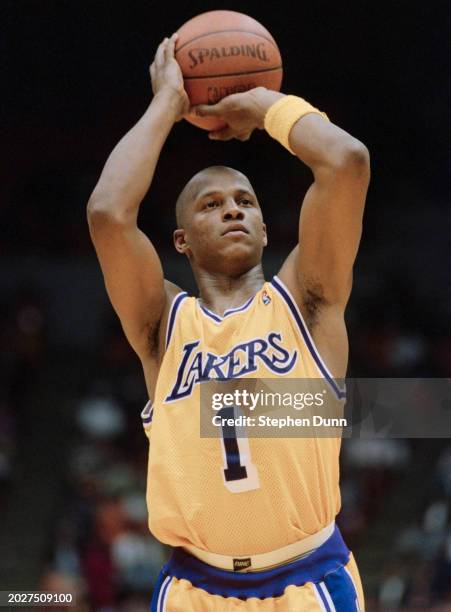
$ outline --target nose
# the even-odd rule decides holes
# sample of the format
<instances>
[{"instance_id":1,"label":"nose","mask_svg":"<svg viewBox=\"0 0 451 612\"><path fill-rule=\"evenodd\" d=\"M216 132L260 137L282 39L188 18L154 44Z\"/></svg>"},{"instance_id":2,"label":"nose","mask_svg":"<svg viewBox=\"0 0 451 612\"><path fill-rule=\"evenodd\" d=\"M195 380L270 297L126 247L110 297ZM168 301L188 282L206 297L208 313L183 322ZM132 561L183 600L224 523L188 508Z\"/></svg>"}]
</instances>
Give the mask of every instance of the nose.
<instances>
[{"instance_id":1,"label":"nose","mask_svg":"<svg viewBox=\"0 0 451 612\"><path fill-rule=\"evenodd\" d=\"M232 220L243 220L244 216L243 210L239 207L233 198L228 198L223 209L223 221Z\"/></svg>"}]
</instances>

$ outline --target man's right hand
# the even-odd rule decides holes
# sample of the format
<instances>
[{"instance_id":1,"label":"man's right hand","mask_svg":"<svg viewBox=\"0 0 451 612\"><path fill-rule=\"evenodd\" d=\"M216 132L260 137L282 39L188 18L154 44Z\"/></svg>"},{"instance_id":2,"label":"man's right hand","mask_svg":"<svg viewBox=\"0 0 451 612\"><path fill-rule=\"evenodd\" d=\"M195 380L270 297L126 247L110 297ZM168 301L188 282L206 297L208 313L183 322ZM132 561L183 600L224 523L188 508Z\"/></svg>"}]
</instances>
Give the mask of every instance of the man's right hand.
<instances>
[{"instance_id":1,"label":"man's right hand","mask_svg":"<svg viewBox=\"0 0 451 612\"><path fill-rule=\"evenodd\" d=\"M173 102L177 111L176 121L180 120L189 111L190 105L189 99L184 88L183 76L179 65L175 58L174 51L177 38L177 34L173 34L169 39L165 38L158 47L154 60L150 68L150 72L153 92L155 96L165 93L169 95L171 102Z\"/></svg>"}]
</instances>

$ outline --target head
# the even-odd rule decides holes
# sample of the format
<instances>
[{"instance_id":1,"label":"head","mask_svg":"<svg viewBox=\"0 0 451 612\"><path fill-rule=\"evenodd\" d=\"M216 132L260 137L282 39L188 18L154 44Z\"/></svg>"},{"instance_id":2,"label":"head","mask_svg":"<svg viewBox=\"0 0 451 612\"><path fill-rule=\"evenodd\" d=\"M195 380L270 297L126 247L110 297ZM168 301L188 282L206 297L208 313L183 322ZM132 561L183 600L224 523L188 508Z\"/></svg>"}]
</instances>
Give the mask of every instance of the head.
<instances>
[{"instance_id":1,"label":"head","mask_svg":"<svg viewBox=\"0 0 451 612\"><path fill-rule=\"evenodd\" d=\"M174 233L174 241L177 251L187 256L194 270L203 269L208 272L234 276L243 274L260 263L263 249L267 243L266 227L264 223L261 209L254 191L247 177L239 171L223 166L214 166L205 169L198 173L186 184L177 201L176 208L177 229Z\"/></svg>"}]
</instances>

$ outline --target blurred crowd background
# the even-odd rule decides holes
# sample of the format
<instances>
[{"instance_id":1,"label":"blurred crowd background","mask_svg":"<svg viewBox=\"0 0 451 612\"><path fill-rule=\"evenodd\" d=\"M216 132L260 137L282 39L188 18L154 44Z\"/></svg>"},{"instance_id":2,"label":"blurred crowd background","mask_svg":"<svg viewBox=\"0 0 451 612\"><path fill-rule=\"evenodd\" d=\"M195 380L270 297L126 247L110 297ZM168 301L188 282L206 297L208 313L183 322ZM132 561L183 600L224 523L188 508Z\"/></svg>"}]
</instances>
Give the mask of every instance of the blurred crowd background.
<instances>
[{"instance_id":1,"label":"blurred crowd background","mask_svg":"<svg viewBox=\"0 0 451 612\"><path fill-rule=\"evenodd\" d=\"M285 67L283 90L303 96L325 111L332 120L368 145L372 158L372 176L363 236L347 318L351 346L350 375L358 377L450 377L451 369L449 266L450 209L445 186L446 153L443 127L446 115L445 41L446 3L352 1L341 7L330 1L274 8L256 2L184 3L176 9L149 1L135 3L96 1L83 6L73 0L41 2L20 0L3 2L2 45L5 73L1 196L0 327L0 589L40 589L77 593L77 609L107 612L148 611L153 582L168 553L148 532L144 492L148 450L139 415L147 399L140 364L127 343L108 301L88 233L84 208L110 149L146 108L151 96L148 67L159 41L187 19L204 10L228 8L251 14L268 28L280 45ZM342 458L342 511L338 519L348 544L355 552L366 590L369 610L451 610L451 439L439 439L344 440ZM311 179L309 171L261 132L246 143L211 143L204 133L183 122L176 126L164 149L151 190L142 207L140 223L160 252L167 278L194 293L193 279L186 263L172 248L175 197L192 174L208 165L224 163L247 173L260 199L269 228L270 244L265 255L265 271L269 279L295 244L299 205Z\"/></svg>"}]
</instances>

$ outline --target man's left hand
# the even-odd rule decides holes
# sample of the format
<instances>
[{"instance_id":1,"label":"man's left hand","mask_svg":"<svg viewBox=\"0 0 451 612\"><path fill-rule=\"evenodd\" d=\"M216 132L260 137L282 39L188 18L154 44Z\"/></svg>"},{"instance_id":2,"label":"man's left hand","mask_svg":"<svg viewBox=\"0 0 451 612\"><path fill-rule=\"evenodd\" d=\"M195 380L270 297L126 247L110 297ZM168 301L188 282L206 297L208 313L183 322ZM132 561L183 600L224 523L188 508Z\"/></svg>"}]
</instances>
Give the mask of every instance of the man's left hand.
<instances>
[{"instance_id":1,"label":"man's left hand","mask_svg":"<svg viewBox=\"0 0 451 612\"><path fill-rule=\"evenodd\" d=\"M212 116L220 118L226 122L228 126L221 130L210 132L209 139L226 141L234 138L239 140L244 141L249 139L254 129L263 129L265 114L271 105L284 95L278 92L272 91L262 87L258 87L243 93L233 94L224 98L214 105L198 105L191 110L200 117L205 117Z\"/></svg>"}]
</instances>

